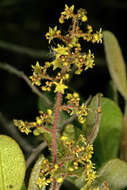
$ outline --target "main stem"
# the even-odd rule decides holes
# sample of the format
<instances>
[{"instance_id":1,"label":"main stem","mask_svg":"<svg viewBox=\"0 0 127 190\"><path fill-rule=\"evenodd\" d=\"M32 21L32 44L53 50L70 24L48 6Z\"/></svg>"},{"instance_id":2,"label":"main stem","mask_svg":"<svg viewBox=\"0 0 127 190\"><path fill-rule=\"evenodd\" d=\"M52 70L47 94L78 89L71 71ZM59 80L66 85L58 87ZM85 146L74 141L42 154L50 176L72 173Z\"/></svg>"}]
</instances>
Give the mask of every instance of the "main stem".
<instances>
[{"instance_id":1,"label":"main stem","mask_svg":"<svg viewBox=\"0 0 127 190\"><path fill-rule=\"evenodd\" d=\"M57 155L56 144L56 140L57 126L59 116L60 108L61 104L62 94L61 92L58 92L57 95L56 105L55 110L54 120L53 124L52 135L52 144L53 158L53 163L55 164L56 163Z\"/></svg>"}]
</instances>

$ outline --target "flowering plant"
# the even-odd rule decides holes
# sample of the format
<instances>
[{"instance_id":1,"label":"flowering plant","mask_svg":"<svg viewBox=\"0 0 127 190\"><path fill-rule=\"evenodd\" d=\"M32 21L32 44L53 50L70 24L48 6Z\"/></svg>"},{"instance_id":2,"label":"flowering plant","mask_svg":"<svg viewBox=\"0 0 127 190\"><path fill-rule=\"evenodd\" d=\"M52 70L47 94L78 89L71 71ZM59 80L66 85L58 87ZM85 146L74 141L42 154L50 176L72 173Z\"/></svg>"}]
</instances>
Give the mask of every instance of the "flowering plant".
<instances>
[{"instance_id":1,"label":"flowering plant","mask_svg":"<svg viewBox=\"0 0 127 190\"><path fill-rule=\"evenodd\" d=\"M61 15L59 19L59 23L62 24L67 20L71 20L72 24L67 33L64 33L55 26L54 28L49 28L49 32L46 34L46 38L51 45L52 41L57 39L57 44L52 49L54 55L54 59L50 62L47 61L43 66L37 61L36 65L32 65L33 75L29 77L32 81L32 84L40 87L44 92L47 91L48 92L53 91L56 95L56 100L55 104L52 109L48 108L46 112L40 111L34 122L30 122L19 120L14 120L14 124L18 127L21 132L28 134L32 131L35 136L41 135L43 140L45 140L52 155L47 158L43 156L41 162L41 166L38 178L36 181L36 185L41 189L46 186L50 186L52 190L59 189L64 179L72 180L75 179L82 179L83 183L82 190L97 190L100 188L94 188L93 183L96 177L95 167L91 160L93 152L93 146L83 131L84 126L89 115L90 110L91 109L87 107L87 103L82 103L79 95L77 92L73 92L69 89L68 84L69 79L72 74L79 75L84 71L93 68L94 64L94 55L89 49L88 52L82 52L82 47L79 39L89 42L96 43L102 43L102 29L94 33L92 26L87 24L87 12L83 9L79 9L76 14L74 11L74 4L70 8L65 4L65 8ZM64 127L59 123L60 115L63 111L67 113L70 117L75 116L80 124L81 128L80 132L77 138L75 135L75 128L74 124L67 123ZM101 106L99 105L96 111L101 114ZM84 29L81 29L81 25L86 25L86 32L84 32Z\"/></svg>"}]
</instances>

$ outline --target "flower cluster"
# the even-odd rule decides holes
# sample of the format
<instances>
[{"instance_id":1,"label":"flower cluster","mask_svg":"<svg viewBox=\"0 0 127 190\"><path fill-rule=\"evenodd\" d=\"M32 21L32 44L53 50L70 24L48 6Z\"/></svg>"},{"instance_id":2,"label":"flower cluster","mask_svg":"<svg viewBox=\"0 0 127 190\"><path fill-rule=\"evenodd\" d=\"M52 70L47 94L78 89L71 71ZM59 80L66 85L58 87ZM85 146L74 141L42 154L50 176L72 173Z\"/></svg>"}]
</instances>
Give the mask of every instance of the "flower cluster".
<instances>
[{"instance_id":1,"label":"flower cluster","mask_svg":"<svg viewBox=\"0 0 127 190\"><path fill-rule=\"evenodd\" d=\"M56 25L52 30L51 26L48 33L46 33L46 40L47 38L50 44L56 37L61 43L57 43L57 47L53 47L52 49L54 53L55 57L55 59L50 62L46 62L44 66L43 67L39 65L38 61L35 66L32 66L33 70L33 75L29 78L31 78L33 84L39 86L41 85L41 81L42 79L46 79L45 85L42 86L42 90L45 91L50 91L52 86L56 86L54 91L55 93L59 91L63 94L68 87L65 85L65 81L69 79L70 74L73 68L75 67L75 74L80 74L85 70L90 69L88 68L93 68L94 64L94 54L89 49L88 53L83 53L82 50L79 40L81 38L86 41L90 41L93 43L98 42L96 43L101 43L102 41L102 31L101 29L95 33L93 33L93 31L92 26L88 25L87 26L87 30L85 33L79 26L79 20L83 22L87 22L87 14L85 10L81 9L78 10L76 15L74 12L74 6L73 4L70 8L66 5L65 4L65 9L61 14L59 21L62 25L66 19L72 19L72 29L69 30L67 34L63 35L60 30L58 30ZM53 69L58 71L55 77L51 77L48 73L47 71L49 67L52 67Z\"/></svg>"},{"instance_id":2,"label":"flower cluster","mask_svg":"<svg viewBox=\"0 0 127 190\"><path fill-rule=\"evenodd\" d=\"M93 152L93 146L86 143L88 142L86 140L81 134L77 142L75 140L71 140L66 136L62 135L64 136L61 136L61 141L63 145L64 149L63 148L64 154L64 160L63 157L59 158L59 159L55 165L53 163L46 159L43 160L40 172L40 176L37 181L37 185L38 184L40 188L44 185L48 185L55 179L58 183L62 183L64 179L68 176L73 176L80 177L83 175L85 175L86 186L89 187L90 187L96 176L94 169L94 166L91 160L91 159Z\"/></svg>"},{"instance_id":3,"label":"flower cluster","mask_svg":"<svg viewBox=\"0 0 127 190\"><path fill-rule=\"evenodd\" d=\"M53 120L53 116L52 111L53 110L49 109L48 108L47 113L43 113L41 110L39 113L40 115L35 118L37 119L33 122L24 121L20 120L14 120L14 124L20 131L25 133L28 134L33 131L30 130L32 129L30 128L35 128L35 130L33 132L35 136L37 136L44 133L45 132L50 132L52 126Z\"/></svg>"},{"instance_id":4,"label":"flower cluster","mask_svg":"<svg viewBox=\"0 0 127 190\"><path fill-rule=\"evenodd\" d=\"M68 106L67 106L69 110L71 110L70 116L71 115L76 114L78 118L79 122L83 124L85 122L86 118L86 117L88 114L86 105L83 103L82 104L80 107L80 98L78 93L74 92L73 94L69 93L67 94L66 99L68 100L67 103Z\"/></svg>"}]
</instances>

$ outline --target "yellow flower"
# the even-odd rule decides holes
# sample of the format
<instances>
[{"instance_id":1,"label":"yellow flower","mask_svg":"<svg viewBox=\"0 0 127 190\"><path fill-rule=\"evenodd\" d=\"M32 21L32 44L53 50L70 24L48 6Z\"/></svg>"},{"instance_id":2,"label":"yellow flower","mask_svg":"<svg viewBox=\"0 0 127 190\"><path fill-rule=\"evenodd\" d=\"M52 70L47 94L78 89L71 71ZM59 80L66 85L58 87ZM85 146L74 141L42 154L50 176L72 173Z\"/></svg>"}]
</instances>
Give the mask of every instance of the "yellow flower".
<instances>
[{"instance_id":1,"label":"yellow flower","mask_svg":"<svg viewBox=\"0 0 127 190\"><path fill-rule=\"evenodd\" d=\"M39 61L37 61L35 67L33 64L32 67L35 74L41 73L40 72L44 69L42 68L44 67L40 66Z\"/></svg>"},{"instance_id":2,"label":"yellow flower","mask_svg":"<svg viewBox=\"0 0 127 190\"><path fill-rule=\"evenodd\" d=\"M53 83L57 86L56 87L54 91L55 92L62 92L60 93L64 94L64 90L68 88L65 84L64 86L62 79L61 79L59 83L55 82Z\"/></svg>"},{"instance_id":3,"label":"yellow flower","mask_svg":"<svg viewBox=\"0 0 127 190\"><path fill-rule=\"evenodd\" d=\"M26 133L27 135L32 131L27 127L29 127L29 123L27 122L25 122L21 120L15 120L13 121L15 126L19 128L18 129L22 132Z\"/></svg>"},{"instance_id":4,"label":"yellow flower","mask_svg":"<svg viewBox=\"0 0 127 190\"><path fill-rule=\"evenodd\" d=\"M74 91L73 96L76 98L80 97L79 96L79 94L75 92Z\"/></svg>"},{"instance_id":5,"label":"yellow flower","mask_svg":"<svg viewBox=\"0 0 127 190\"><path fill-rule=\"evenodd\" d=\"M36 121L38 125L41 125L43 121L43 119L39 117L36 117Z\"/></svg>"},{"instance_id":6,"label":"yellow flower","mask_svg":"<svg viewBox=\"0 0 127 190\"><path fill-rule=\"evenodd\" d=\"M64 182L63 181L63 179L64 178L61 177L57 178L57 182L60 183Z\"/></svg>"},{"instance_id":7,"label":"yellow flower","mask_svg":"<svg viewBox=\"0 0 127 190\"><path fill-rule=\"evenodd\" d=\"M69 79L69 74L65 74L64 76L64 80L65 78L66 80Z\"/></svg>"},{"instance_id":8,"label":"yellow flower","mask_svg":"<svg viewBox=\"0 0 127 190\"><path fill-rule=\"evenodd\" d=\"M55 164L54 167L56 170L59 168L58 164Z\"/></svg>"},{"instance_id":9,"label":"yellow flower","mask_svg":"<svg viewBox=\"0 0 127 190\"><path fill-rule=\"evenodd\" d=\"M66 6L68 5L66 4L65 3L65 8L63 12L62 11L61 15L64 15L66 19L68 19L72 17L73 16L74 6L73 4L71 7Z\"/></svg>"},{"instance_id":10,"label":"yellow flower","mask_svg":"<svg viewBox=\"0 0 127 190\"><path fill-rule=\"evenodd\" d=\"M86 22L87 20L87 16L85 14L82 18L82 22Z\"/></svg>"},{"instance_id":11,"label":"yellow flower","mask_svg":"<svg viewBox=\"0 0 127 190\"><path fill-rule=\"evenodd\" d=\"M71 167L70 166L69 171L73 171L75 170Z\"/></svg>"},{"instance_id":12,"label":"yellow flower","mask_svg":"<svg viewBox=\"0 0 127 190\"><path fill-rule=\"evenodd\" d=\"M47 112L50 117L52 114L52 110L50 109L48 109Z\"/></svg>"},{"instance_id":13,"label":"yellow flower","mask_svg":"<svg viewBox=\"0 0 127 190\"><path fill-rule=\"evenodd\" d=\"M43 73L43 67L41 66L40 65L38 61L37 60L36 65L32 65L33 70L33 74L34 75L30 76L31 81L32 79L32 81L33 86L34 84L38 86L42 85L41 84L40 80L42 79Z\"/></svg>"},{"instance_id":14,"label":"yellow flower","mask_svg":"<svg viewBox=\"0 0 127 190\"><path fill-rule=\"evenodd\" d=\"M68 55L68 47L61 46L59 43L57 48L54 48L54 50L56 53L56 57L60 57L62 55Z\"/></svg>"},{"instance_id":15,"label":"yellow flower","mask_svg":"<svg viewBox=\"0 0 127 190\"><path fill-rule=\"evenodd\" d=\"M62 141L66 141L67 139L67 137L66 136L62 136L61 139Z\"/></svg>"},{"instance_id":16,"label":"yellow flower","mask_svg":"<svg viewBox=\"0 0 127 190\"><path fill-rule=\"evenodd\" d=\"M89 49L88 56L87 54L86 58L85 67L86 65L85 70L86 70L90 68L93 68L94 64L95 66L94 61L94 53L93 55Z\"/></svg>"},{"instance_id":17,"label":"yellow flower","mask_svg":"<svg viewBox=\"0 0 127 190\"><path fill-rule=\"evenodd\" d=\"M39 187L40 188L42 188L43 185L45 185L45 180L43 180L39 177L36 183Z\"/></svg>"},{"instance_id":18,"label":"yellow flower","mask_svg":"<svg viewBox=\"0 0 127 190\"><path fill-rule=\"evenodd\" d=\"M59 30L57 30L57 26L56 25L53 29L50 27L49 28L49 32L47 33L46 34L45 36L47 37L45 38L49 40L49 44L53 39L54 37L58 37L56 36L58 35L62 32Z\"/></svg>"},{"instance_id":19,"label":"yellow flower","mask_svg":"<svg viewBox=\"0 0 127 190\"><path fill-rule=\"evenodd\" d=\"M59 57L58 57L53 61L51 63L53 66L53 70L57 69L58 68L62 68L62 66L61 61Z\"/></svg>"},{"instance_id":20,"label":"yellow flower","mask_svg":"<svg viewBox=\"0 0 127 190\"><path fill-rule=\"evenodd\" d=\"M62 14L59 19L59 23L63 24L64 22L64 16Z\"/></svg>"},{"instance_id":21,"label":"yellow flower","mask_svg":"<svg viewBox=\"0 0 127 190\"><path fill-rule=\"evenodd\" d=\"M102 43L103 33L102 35L102 31L101 27L98 33L97 31L94 35L93 33L93 37L92 41L93 43L97 42L98 43Z\"/></svg>"}]
</instances>

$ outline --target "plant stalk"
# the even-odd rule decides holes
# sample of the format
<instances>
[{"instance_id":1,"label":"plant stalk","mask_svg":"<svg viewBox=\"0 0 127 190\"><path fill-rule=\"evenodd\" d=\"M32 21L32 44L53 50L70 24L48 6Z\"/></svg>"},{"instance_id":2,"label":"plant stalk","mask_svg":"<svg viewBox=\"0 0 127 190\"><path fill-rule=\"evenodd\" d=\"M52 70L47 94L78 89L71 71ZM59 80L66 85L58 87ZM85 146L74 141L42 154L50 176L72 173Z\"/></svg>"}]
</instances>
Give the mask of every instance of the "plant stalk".
<instances>
[{"instance_id":1,"label":"plant stalk","mask_svg":"<svg viewBox=\"0 0 127 190\"><path fill-rule=\"evenodd\" d=\"M56 180L54 178L52 186L52 190L56 190Z\"/></svg>"},{"instance_id":2,"label":"plant stalk","mask_svg":"<svg viewBox=\"0 0 127 190\"><path fill-rule=\"evenodd\" d=\"M56 140L57 126L59 115L61 105L62 93L60 92L58 92L57 95L56 105L54 119L52 133L52 146L53 158L53 162L55 165L57 158L57 153Z\"/></svg>"}]
</instances>

